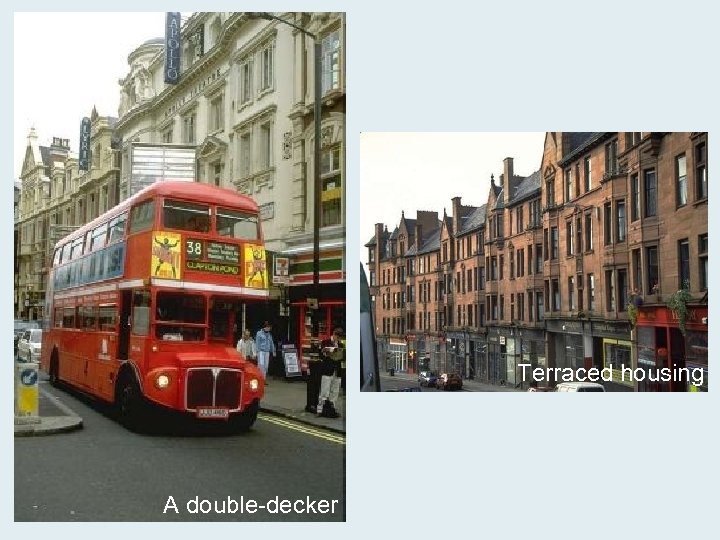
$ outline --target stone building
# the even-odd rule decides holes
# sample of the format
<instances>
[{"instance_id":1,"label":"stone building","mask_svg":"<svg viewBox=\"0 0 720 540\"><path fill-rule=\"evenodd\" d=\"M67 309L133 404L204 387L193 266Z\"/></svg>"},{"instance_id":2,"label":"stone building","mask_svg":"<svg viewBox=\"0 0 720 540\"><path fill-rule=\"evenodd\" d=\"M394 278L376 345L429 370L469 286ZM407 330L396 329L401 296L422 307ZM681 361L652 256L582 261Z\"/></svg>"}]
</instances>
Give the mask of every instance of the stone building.
<instances>
[{"instance_id":1,"label":"stone building","mask_svg":"<svg viewBox=\"0 0 720 540\"><path fill-rule=\"evenodd\" d=\"M386 342L417 342L416 351L428 350L423 340L436 335L427 369L456 372L491 383L527 386L519 364L542 368L607 369L613 377L605 386L613 391L707 390L708 189L707 184L707 133L572 133L550 132L546 134L540 169L525 178L514 173L512 157L505 159L499 184L492 178L486 205L479 208L462 207L460 197L454 197L452 217L444 215L429 246L405 254L406 262L393 249L393 234L381 249L382 224L376 225L375 237L368 244L372 275L383 275L375 294L393 294L390 269L409 265L412 258L425 266L406 275L405 291L418 291L419 304L407 304L406 321L418 321L417 327L385 324L379 334ZM657 381L662 369L688 370L683 380ZM381 309L376 296L376 321L385 321L387 308ZM689 372L696 374L697 385L688 380ZM555 384L552 375L539 384ZM429 314L424 302L431 301Z\"/></svg>"},{"instance_id":2,"label":"stone building","mask_svg":"<svg viewBox=\"0 0 720 540\"><path fill-rule=\"evenodd\" d=\"M19 318L40 319L44 316L44 305L48 273L54 245L57 241L77 227L93 219L117 203L118 161L113 146L112 129L116 120L114 117L101 117L93 107L90 117L91 124L90 141L90 158L88 171L79 171L77 156L70 151L69 139L54 137L50 146L40 145L34 128L30 129L21 175L20 197L15 222L16 239L15 304L15 316ZM78 125L67 129L78 129Z\"/></svg>"}]
</instances>

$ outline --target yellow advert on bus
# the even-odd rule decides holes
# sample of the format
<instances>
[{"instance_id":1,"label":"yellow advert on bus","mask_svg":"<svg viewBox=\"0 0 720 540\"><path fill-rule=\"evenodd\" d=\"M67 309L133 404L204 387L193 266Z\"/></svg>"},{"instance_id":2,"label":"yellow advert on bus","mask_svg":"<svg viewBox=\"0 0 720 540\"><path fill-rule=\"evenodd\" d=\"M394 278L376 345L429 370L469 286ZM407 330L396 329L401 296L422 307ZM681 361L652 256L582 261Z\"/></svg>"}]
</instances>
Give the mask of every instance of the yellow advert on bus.
<instances>
[{"instance_id":1,"label":"yellow advert on bus","mask_svg":"<svg viewBox=\"0 0 720 540\"><path fill-rule=\"evenodd\" d=\"M245 273L245 286L252 288L268 288L267 266L266 261L266 255L264 247L260 245L250 244L245 244L244 249Z\"/></svg>"},{"instance_id":2,"label":"yellow advert on bus","mask_svg":"<svg viewBox=\"0 0 720 540\"><path fill-rule=\"evenodd\" d=\"M182 275L181 262L181 234L158 231L153 234L153 238L151 264L151 276L156 277L170 279L181 279Z\"/></svg>"}]
</instances>

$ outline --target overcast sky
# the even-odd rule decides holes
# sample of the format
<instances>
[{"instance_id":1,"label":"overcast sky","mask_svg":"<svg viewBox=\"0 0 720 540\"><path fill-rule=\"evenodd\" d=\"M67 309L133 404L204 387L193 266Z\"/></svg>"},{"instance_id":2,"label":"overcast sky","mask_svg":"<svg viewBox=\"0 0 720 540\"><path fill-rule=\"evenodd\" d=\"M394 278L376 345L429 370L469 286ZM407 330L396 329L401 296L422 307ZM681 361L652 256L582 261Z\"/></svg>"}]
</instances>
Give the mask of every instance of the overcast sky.
<instances>
[{"instance_id":1,"label":"overcast sky","mask_svg":"<svg viewBox=\"0 0 720 540\"><path fill-rule=\"evenodd\" d=\"M407 218L416 218L416 210L436 210L441 218L444 209L452 215L452 197L460 196L464 205L480 206L486 203L490 185L490 175L494 173L496 181L502 173L504 157L513 157L515 175L527 176L540 168L545 133L381 133L365 132L360 135L360 178L361 182L360 241L360 261L367 263L367 248L362 246L374 235L374 224L381 222L387 225L390 232L398 224L403 209Z\"/></svg>"},{"instance_id":2,"label":"overcast sky","mask_svg":"<svg viewBox=\"0 0 720 540\"><path fill-rule=\"evenodd\" d=\"M41 145L49 145L55 136L70 139L71 150L77 154L81 118L90 114L94 105L101 116L118 116L119 80L129 73L128 54L146 40L164 36L165 12L125 13L99 12L95 13L14 13L14 142L13 167L15 179L19 179L30 127L35 127ZM183 21L192 13L182 13Z\"/></svg>"}]
</instances>

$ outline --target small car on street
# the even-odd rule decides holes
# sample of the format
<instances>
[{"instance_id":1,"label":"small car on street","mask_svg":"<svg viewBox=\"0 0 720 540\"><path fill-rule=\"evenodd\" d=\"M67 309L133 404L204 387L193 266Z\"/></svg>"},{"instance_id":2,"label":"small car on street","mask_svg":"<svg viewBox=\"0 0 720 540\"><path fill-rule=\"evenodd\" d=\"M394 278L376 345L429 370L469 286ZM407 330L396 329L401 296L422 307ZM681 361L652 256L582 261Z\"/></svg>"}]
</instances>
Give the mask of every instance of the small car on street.
<instances>
[{"instance_id":1,"label":"small car on street","mask_svg":"<svg viewBox=\"0 0 720 540\"><path fill-rule=\"evenodd\" d=\"M558 392L605 392L605 389L603 385L599 383L589 382L564 382L557 385L556 390Z\"/></svg>"},{"instance_id":2,"label":"small car on street","mask_svg":"<svg viewBox=\"0 0 720 540\"><path fill-rule=\"evenodd\" d=\"M438 378L437 383L437 388L445 391L452 390L462 390L462 379L459 374L453 373L448 374L444 373Z\"/></svg>"},{"instance_id":3,"label":"small car on street","mask_svg":"<svg viewBox=\"0 0 720 540\"><path fill-rule=\"evenodd\" d=\"M18 343L24 332L29 329L36 328L40 328L38 321L30 321L19 319L14 319L14 354L17 355L18 347Z\"/></svg>"},{"instance_id":4,"label":"small car on street","mask_svg":"<svg viewBox=\"0 0 720 540\"><path fill-rule=\"evenodd\" d=\"M420 371L418 378L418 382L420 386L431 387L437 387L438 378L436 374L430 371Z\"/></svg>"},{"instance_id":5,"label":"small car on street","mask_svg":"<svg viewBox=\"0 0 720 540\"><path fill-rule=\"evenodd\" d=\"M42 329L27 329L22 335L18 343L17 360L27 362L39 362L42 342Z\"/></svg>"}]
</instances>

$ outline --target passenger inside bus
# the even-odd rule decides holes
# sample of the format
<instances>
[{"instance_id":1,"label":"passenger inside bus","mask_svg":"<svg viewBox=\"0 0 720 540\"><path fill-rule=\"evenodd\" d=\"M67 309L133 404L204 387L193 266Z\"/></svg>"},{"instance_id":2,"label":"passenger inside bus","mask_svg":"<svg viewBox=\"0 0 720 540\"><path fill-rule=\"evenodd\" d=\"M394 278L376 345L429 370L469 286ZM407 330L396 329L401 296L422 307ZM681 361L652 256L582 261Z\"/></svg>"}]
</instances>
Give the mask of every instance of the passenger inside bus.
<instances>
[{"instance_id":1,"label":"passenger inside bus","mask_svg":"<svg viewBox=\"0 0 720 540\"><path fill-rule=\"evenodd\" d=\"M208 216L204 215L192 215L189 219L187 223L186 230L197 232L201 232L206 233L209 229L209 223Z\"/></svg>"}]
</instances>

